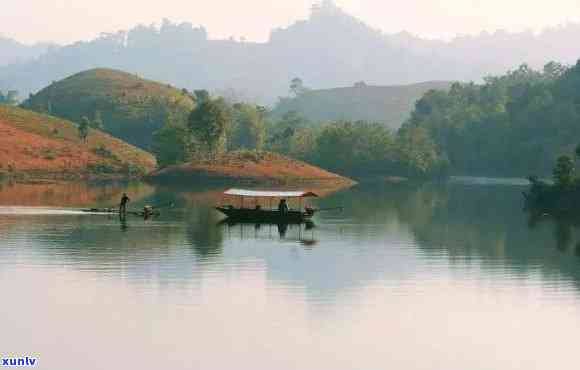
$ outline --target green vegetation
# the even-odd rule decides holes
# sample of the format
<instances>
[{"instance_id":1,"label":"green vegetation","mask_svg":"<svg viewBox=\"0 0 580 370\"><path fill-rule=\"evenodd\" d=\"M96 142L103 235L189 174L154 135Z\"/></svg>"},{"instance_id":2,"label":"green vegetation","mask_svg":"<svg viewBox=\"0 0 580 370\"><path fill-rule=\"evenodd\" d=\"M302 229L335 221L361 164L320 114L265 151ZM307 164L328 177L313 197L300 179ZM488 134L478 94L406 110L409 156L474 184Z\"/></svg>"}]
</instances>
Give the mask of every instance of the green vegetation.
<instances>
[{"instance_id":1,"label":"green vegetation","mask_svg":"<svg viewBox=\"0 0 580 370\"><path fill-rule=\"evenodd\" d=\"M94 69L79 73L54 83L33 95L23 103L23 107L39 112L46 113L76 122L82 122L86 117L91 128L101 129L116 137L147 150L151 149L153 133L160 128L169 117L174 121L185 125L188 115L195 105L192 97L185 91L179 90L163 84L143 79L129 73L108 69Z\"/></svg>"},{"instance_id":2,"label":"green vegetation","mask_svg":"<svg viewBox=\"0 0 580 370\"><path fill-rule=\"evenodd\" d=\"M266 126L267 112L266 108L244 103L238 103L233 105L232 114L232 126L229 130L228 135L228 139L229 147L234 150L243 149L249 149L262 150L264 146L266 137Z\"/></svg>"},{"instance_id":3,"label":"green vegetation","mask_svg":"<svg viewBox=\"0 0 580 370\"><path fill-rule=\"evenodd\" d=\"M153 142L153 152L156 156L158 164L161 168L168 166L186 162L191 158L191 154L193 151L191 135L187 128L175 124L171 122L167 122L163 127L154 133Z\"/></svg>"},{"instance_id":4,"label":"green vegetation","mask_svg":"<svg viewBox=\"0 0 580 370\"><path fill-rule=\"evenodd\" d=\"M85 116L83 117L82 117L81 121L78 126L78 134L81 141L86 142L89 134L90 123L89 119Z\"/></svg>"},{"instance_id":5,"label":"green vegetation","mask_svg":"<svg viewBox=\"0 0 580 370\"><path fill-rule=\"evenodd\" d=\"M526 203L530 210L550 213L554 214L577 213L577 205L580 200L580 178L575 175L576 164L573 158L567 155L562 155L557 160L552 172L553 184L549 184L540 180L534 176L529 177L531 185L529 192L525 193ZM575 151L577 158L580 158L580 145L578 145Z\"/></svg>"},{"instance_id":6,"label":"green vegetation","mask_svg":"<svg viewBox=\"0 0 580 370\"><path fill-rule=\"evenodd\" d=\"M18 91L14 90L10 90L5 92L1 91L0 92L0 104L11 105L16 105L18 101L17 96L18 98Z\"/></svg>"},{"instance_id":7,"label":"green vegetation","mask_svg":"<svg viewBox=\"0 0 580 370\"><path fill-rule=\"evenodd\" d=\"M559 156L573 149L580 134L579 120L580 116L580 63L569 68L553 62L546 65L542 71L536 71L525 65L502 76L486 78L484 85L466 84L454 84L449 91L431 91L419 100L410 120L405 124L404 128L419 127L427 129L436 144L438 152L449 159L451 171L459 174L525 176L532 173L544 175L549 173L552 165Z\"/></svg>"},{"instance_id":8,"label":"green vegetation","mask_svg":"<svg viewBox=\"0 0 580 370\"><path fill-rule=\"evenodd\" d=\"M322 124L318 127L309 128L307 120L300 121L299 115L293 113L287 115L274 126L274 131L269 142L270 149L311 163L340 174L360 178L382 176L403 176L413 178L423 178L446 175L447 161L437 154L435 145L425 129L410 128L394 133L379 123L340 121Z\"/></svg>"},{"instance_id":9,"label":"green vegetation","mask_svg":"<svg viewBox=\"0 0 580 370\"><path fill-rule=\"evenodd\" d=\"M229 108L226 103L222 98L214 98L210 97L208 91L195 91L197 106L190 114L188 120L188 126L190 131L197 140L199 144L203 146L203 150L213 156L223 152L225 145L226 132L231 125L232 120Z\"/></svg>"},{"instance_id":10,"label":"green vegetation","mask_svg":"<svg viewBox=\"0 0 580 370\"><path fill-rule=\"evenodd\" d=\"M196 107L190 113L187 127L168 121L154 136L154 151L161 167L184 163L194 159L223 157L224 153L232 151L260 151L264 149L313 164L345 176L354 176L360 178L398 176L425 178L445 175L447 168L447 160L439 154L426 129L410 127L395 133L379 123L341 121L315 124L295 112L288 112L279 120L273 121L264 107L241 103L231 105L221 98L213 98L205 91L196 91Z\"/></svg>"},{"instance_id":11,"label":"green vegetation","mask_svg":"<svg viewBox=\"0 0 580 370\"><path fill-rule=\"evenodd\" d=\"M195 158L215 158L228 151L239 150L262 150L266 136L266 119L267 113L265 108L245 103L230 105L222 98L213 98L206 90L200 90L195 92L196 107L190 112L186 125L172 119L173 116L168 117L164 126L153 134L153 150L161 167L183 163Z\"/></svg>"}]
</instances>

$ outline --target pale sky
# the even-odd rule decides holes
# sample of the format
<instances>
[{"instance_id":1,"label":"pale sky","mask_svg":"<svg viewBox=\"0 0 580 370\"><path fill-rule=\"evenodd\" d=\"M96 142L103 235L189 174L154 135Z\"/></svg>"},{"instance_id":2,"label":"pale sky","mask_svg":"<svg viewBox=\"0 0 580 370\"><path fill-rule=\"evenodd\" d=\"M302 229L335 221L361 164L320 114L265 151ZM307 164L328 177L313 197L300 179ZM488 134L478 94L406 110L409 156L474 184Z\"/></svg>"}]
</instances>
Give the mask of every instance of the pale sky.
<instances>
[{"instance_id":1,"label":"pale sky","mask_svg":"<svg viewBox=\"0 0 580 370\"><path fill-rule=\"evenodd\" d=\"M204 25L212 38L244 37L253 41L266 41L273 27L286 26L297 20L306 18L313 0L107 0L3 0L0 15L0 34L28 43L47 40L63 43L93 38L101 32L110 32L130 28L139 23L159 23L163 17L174 21L188 21L196 25ZM514 31L529 30L537 31L547 27L580 20L580 0L555 0L549 1L529 0L336 0L336 4L371 26L389 33L405 30L427 38L448 38L460 34L475 34L485 30L493 32L498 29Z\"/></svg>"}]
</instances>

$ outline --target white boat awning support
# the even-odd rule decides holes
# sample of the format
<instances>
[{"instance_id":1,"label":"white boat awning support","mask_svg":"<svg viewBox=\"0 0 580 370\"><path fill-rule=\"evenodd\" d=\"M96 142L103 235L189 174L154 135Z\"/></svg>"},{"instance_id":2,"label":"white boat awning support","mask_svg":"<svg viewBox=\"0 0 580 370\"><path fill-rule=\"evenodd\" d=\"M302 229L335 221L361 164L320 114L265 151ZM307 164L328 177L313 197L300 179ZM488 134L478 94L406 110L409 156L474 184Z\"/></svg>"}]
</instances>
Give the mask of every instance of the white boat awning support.
<instances>
[{"instance_id":1,"label":"white boat awning support","mask_svg":"<svg viewBox=\"0 0 580 370\"><path fill-rule=\"evenodd\" d=\"M255 190L235 189L230 189L223 193L224 195L235 196L249 197L253 197L260 198L258 197L271 198L297 198L314 197L318 197L318 195L312 192L298 191L259 191Z\"/></svg>"}]
</instances>

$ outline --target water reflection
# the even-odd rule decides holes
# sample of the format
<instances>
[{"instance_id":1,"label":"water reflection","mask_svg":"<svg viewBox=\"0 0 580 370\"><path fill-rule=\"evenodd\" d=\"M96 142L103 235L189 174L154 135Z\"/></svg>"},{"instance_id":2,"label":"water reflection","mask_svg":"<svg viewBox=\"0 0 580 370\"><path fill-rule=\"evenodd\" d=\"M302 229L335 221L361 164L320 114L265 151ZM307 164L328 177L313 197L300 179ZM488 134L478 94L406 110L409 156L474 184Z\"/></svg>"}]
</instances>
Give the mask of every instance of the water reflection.
<instances>
[{"instance_id":1,"label":"water reflection","mask_svg":"<svg viewBox=\"0 0 580 370\"><path fill-rule=\"evenodd\" d=\"M128 216L124 221L115 216L43 213L0 213L0 289L13 299L3 303L1 347L17 354L35 347L49 368L74 369L96 349L123 360L130 352L132 364L127 362L125 368L151 369L167 366L167 358L172 357L171 368L227 368L250 363L259 368L315 368L350 369L366 368L429 369L436 362L440 368L551 368L572 368L575 340L580 334L580 270L578 225L572 221L547 218L531 219L521 210L521 187L479 180L475 184L464 179L459 182L419 185L374 184L336 192L318 200L317 208L345 207L343 212L322 212L315 218L316 226L227 224L212 207L220 190L150 189L133 198L136 206L173 202L178 206L163 210L160 217L147 220ZM93 206L113 201L125 188L78 188L74 206ZM66 197L56 193L48 206ZM561 346L553 347L553 337L563 338ZM54 344L56 331L66 333ZM30 338L30 326L35 328L34 343ZM9 197L22 191L11 187ZM488 349L496 355L483 356ZM101 366L86 364L89 370ZM71 362L70 354L80 354Z\"/></svg>"},{"instance_id":2,"label":"water reflection","mask_svg":"<svg viewBox=\"0 0 580 370\"><path fill-rule=\"evenodd\" d=\"M316 227L315 223L309 220L301 223L270 223L266 224L253 222L242 222L226 218L221 220L217 225L226 229L226 233L231 237L232 233L236 233L241 240L248 238L261 239L267 238L271 240L277 239L273 235L273 230L277 231L277 236L280 240L293 241L306 246L314 246L319 241L315 240L314 231ZM288 230L297 231L295 234L288 237Z\"/></svg>"},{"instance_id":3,"label":"water reflection","mask_svg":"<svg viewBox=\"0 0 580 370\"><path fill-rule=\"evenodd\" d=\"M180 255L190 259L189 263L235 260L241 257L259 257L269 264L265 249L248 251L236 249L236 245L250 241L264 249L277 240L308 248L321 247L312 257L313 265L305 263L304 268L316 270L315 264L341 265L351 273L343 277L338 270L333 273L334 286L328 294L366 281L380 279L392 273L397 276L420 272L426 269L424 262L454 266L459 269L482 268L491 271L503 270L513 276L526 277L541 271L547 279L565 276L580 287L580 271L576 257L580 254L580 236L577 223L566 220L545 218L532 219L522 212L519 185L507 186L495 183L483 185L462 182L420 185L400 184L361 186L332 194L318 201L321 208L344 207L344 212L321 213L316 220L319 225L315 230L313 225L251 225L220 223L223 219L212 207L216 198L203 196L221 192L204 189L200 192L179 190L142 188L135 186L75 187L75 201L88 200L82 205L95 205L109 202L124 191L142 196L135 202L146 204L177 203L177 208L165 210L161 217L148 220L132 217L120 220L114 216L60 216L42 215L0 216L0 228L3 232L2 238L16 249L25 240L32 245L36 258L42 254L46 263L57 263L60 258L73 266L80 261L99 271L104 263L113 271L117 260L119 270L131 264L142 266L143 259L152 264ZM11 186L0 191L0 201L19 193L26 194L33 192L31 186ZM330 283L307 279L300 282L317 289ZM50 205L64 198L61 194L53 192L55 199L46 201ZM286 278L287 274L278 268L276 272ZM287 264L287 269L296 269L295 265ZM275 258L284 258L282 253Z\"/></svg>"}]
</instances>

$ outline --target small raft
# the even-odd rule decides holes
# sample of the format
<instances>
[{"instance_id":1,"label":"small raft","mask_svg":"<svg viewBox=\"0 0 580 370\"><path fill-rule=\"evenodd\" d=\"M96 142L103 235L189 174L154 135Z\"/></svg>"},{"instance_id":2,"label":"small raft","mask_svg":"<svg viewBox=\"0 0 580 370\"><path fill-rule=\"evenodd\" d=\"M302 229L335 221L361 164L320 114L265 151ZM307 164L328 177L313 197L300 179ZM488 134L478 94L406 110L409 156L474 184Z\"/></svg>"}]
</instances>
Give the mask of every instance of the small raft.
<instances>
[{"instance_id":1,"label":"small raft","mask_svg":"<svg viewBox=\"0 0 580 370\"><path fill-rule=\"evenodd\" d=\"M81 211L85 213L98 214L119 214L119 210L115 208L92 208L88 209L82 209ZM150 210L146 216L145 211L127 211L126 214L130 215L143 217L147 216L150 217L155 216L159 216L161 215L160 211L156 210Z\"/></svg>"}]
</instances>

